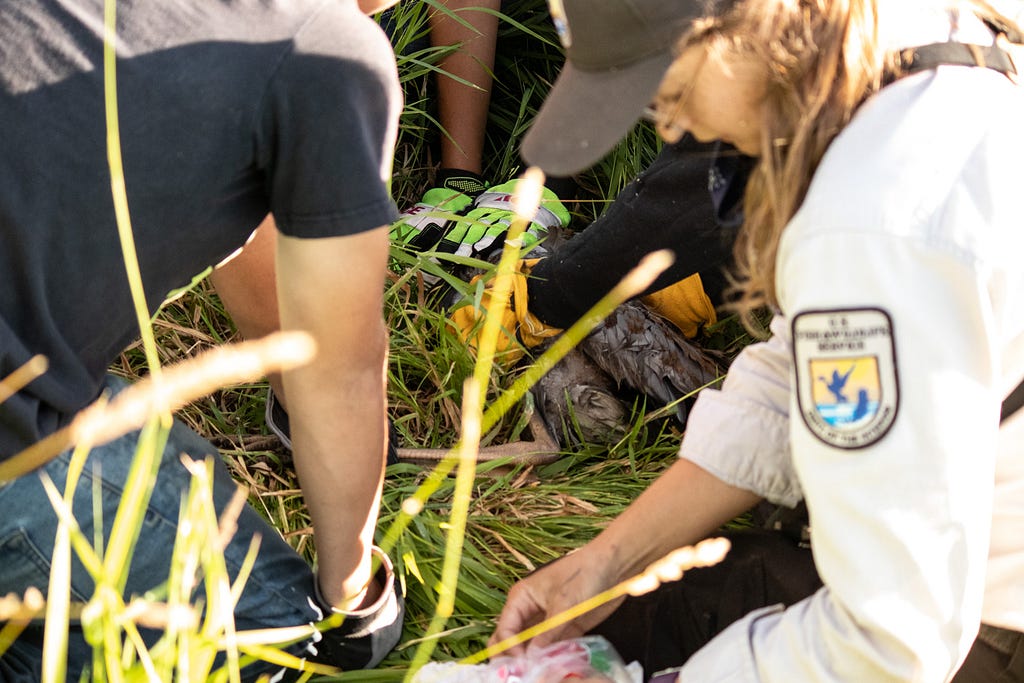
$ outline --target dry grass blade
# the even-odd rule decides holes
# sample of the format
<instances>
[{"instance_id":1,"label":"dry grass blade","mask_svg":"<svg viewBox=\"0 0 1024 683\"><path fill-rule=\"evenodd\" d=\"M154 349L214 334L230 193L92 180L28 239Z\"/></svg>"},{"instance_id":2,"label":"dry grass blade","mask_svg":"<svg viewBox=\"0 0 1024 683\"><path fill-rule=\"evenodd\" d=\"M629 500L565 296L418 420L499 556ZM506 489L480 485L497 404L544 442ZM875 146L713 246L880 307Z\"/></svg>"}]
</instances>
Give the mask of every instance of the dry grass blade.
<instances>
[{"instance_id":1,"label":"dry grass blade","mask_svg":"<svg viewBox=\"0 0 1024 683\"><path fill-rule=\"evenodd\" d=\"M676 549L647 567L644 572L623 584L624 589L632 596L639 596L651 592L664 583L678 580L690 569L715 565L724 558L731 545L727 538L711 538L692 546L687 546Z\"/></svg>"},{"instance_id":2,"label":"dry grass blade","mask_svg":"<svg viewBox=\"0 0 1024 683\"><path fill-rule=\"evenodd\" d=\"M153 416L173 412L194 400L224 386L257 379L271 372L279 372L308 362L315 354L315 346L308 334L296 332L282 332L254 341L217 347L193 359L165 368L159 380L152 378L137 382L120 393L112 400L101 399L79 413L71 424L0 464L0 481L8 481L34 469L75 444L100 445L142 426Z\"/></svg>"},{"instance_id":3,"label":"dry grass blade","mask_svg":"<svg viewBox=\"0 0 1024 683\"><path fill-rule=\"evenodd\" d=\"M27 589L22 599L12 593L0 598L0 622L4 623L0 630L0 657L7 650L31 621L45 609L45 600L42 593L35 587Z\"/></svg>"},{"instance_id":4,"label":"dry grass blade","mask_svg":"<svg viewBox=\"0 0 1024 683\"><path fill-rule=\"evenodd\" d=\"M497 268L490 305L487 309L477 347L477 357L473 367L472 383L467 380L463 389L463 437L435 467L428 480L422 484L414 497L420 501L402 505L407 518L396 520L379 546L387 553L411 517L422 509L422 502L431 496L458 461L460 453L465 454L468 448L472 449L472 466L474 470L479 454L480 435L511 407L507 404L498 412L491 410L481 417L481 408L493 368L503 312L511 297L515 265L522 248L521 235L531 218L537 212L542 192L544 174L539 169L531 168L523 175L523 180L517 186L513 199L516 215L510 226ZM477 440L471 445L465 442L467 430L471 430ZM479 395L469 404L465 393L471 389ZM476 413L468 420L467 406L471 406ZM461 480L464 475L460 470L458 476ZM464 454L461 462L466 463Z\"/></svg>"},{"instance_id":5,"label":"dry grass blade","mask_svg":"<svg viewBox=\"0 0 1024 683\"><path fill-rule=\"evenodd\" d=\"M41 613L45 606L45 599L39 589L32 587L27 589L23 597L19 598L16 594L10 593L0 598L0 621L4 622L13 621L26 621L34 618Z\"/></svg>"},{"instance_id":6,"label":"dry grass blade","mask_svg":"<svg viewBox=\"0 0 1024 683\"><path fill-rule=\"evenodd\" d=\"M201 614L195 607L188 605L173 605L139 598L130 601L122 614L118 615L119 622L123 625L129 623L148 628L164 630L173 629L197 629L201 622Z\"/></svg>"},{"instance_id":7,"label":"dry grass blade","mask_svg":"<svg viewBox=\"0 0 1024 683\"><path fill-rule=\"evenodd\" d=\"M48 365L46 358L40 355L36 355L8 376L0 380L0 403L4 402L34 380L46 372Z\"/></svg>"},{"instance_id":8,"label":"dry grass blade","mask_svg":"<svg viewBox=\"0 0 1024 683\"><path fill-rule=\"evenodd\" d=\"M469 503L472 497L472 490L481 433L480 428L482 410L480 405L481 393L474 376L466 379L463 395L463 434L459 451L459 467L457 475L455 496L450 517L450 526L442 572L440 594L436 610L411 665L408 678L429 660L436 643L434 636L442 631L448 619L452 616L465 535Z\"/></svg>"}]
</instances>

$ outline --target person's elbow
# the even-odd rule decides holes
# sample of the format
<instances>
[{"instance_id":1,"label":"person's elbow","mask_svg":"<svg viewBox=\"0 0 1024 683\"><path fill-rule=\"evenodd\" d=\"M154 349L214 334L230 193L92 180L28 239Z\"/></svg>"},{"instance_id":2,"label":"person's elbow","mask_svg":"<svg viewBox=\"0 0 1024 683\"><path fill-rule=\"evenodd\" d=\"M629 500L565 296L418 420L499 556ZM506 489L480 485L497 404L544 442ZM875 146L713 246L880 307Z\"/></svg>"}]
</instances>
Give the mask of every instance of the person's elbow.
<instances>
[{"instance_id":1,"label":"person's elbow","mask_svg":"<svg viewBox=\"0 0 1024 683\"><path fill-rule=\"evenodd\" d=\"M951 614L945 619L930 617L912 608L907 601L894 600L853 614L837 607L846 614L838 621L847 623L836 639L826 646L836 656L834 660L846 660L853 676L844 680L876 680L939 683L950 679L962 661L977 631L977 623L972 627L957 615Z\"/></svg>"}]
</instances>

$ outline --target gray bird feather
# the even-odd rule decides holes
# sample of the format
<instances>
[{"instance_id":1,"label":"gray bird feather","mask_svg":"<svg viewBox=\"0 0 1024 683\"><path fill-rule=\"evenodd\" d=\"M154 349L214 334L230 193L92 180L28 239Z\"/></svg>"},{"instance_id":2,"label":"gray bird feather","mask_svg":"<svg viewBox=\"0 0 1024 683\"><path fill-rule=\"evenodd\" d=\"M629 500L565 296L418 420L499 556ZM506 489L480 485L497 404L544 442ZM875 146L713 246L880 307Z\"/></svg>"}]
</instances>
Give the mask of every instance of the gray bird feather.
<instances>
[{"instance_id":1,"label":"gray bird feather","mask_svg":"<svg viewBox=\"0 0 1024 683\"><path fill-rule=\"evenodd\" d=\"M542 378L533 389L537 405L553 437L563 446L576 445L580 439L592 443L614 443L628 431L628 410L619 396L624 387L645 395L665 405L678 401L674 407L676 417L685 425L686 409L682 399L719 377L722 369L712 354L686 339L677 328L639 301L630 301L619 306L585 339ZM538 354L546 348L546 344L534 350Z\"/></svg>"},{"instance_id":2,"label":"gray bird feather","mask_svg":"<svg viewBox=\"0 0 1024 683\"><path fill-rule=\"evenodd\" d=\"M719 377L723 371L711 354L685 338L677 328L639 301L633 300L620 305L578 346L582 352L617 382L619 387L627 386L666 405L685 397ZM686 414L684 404L680 401L676 406L677 417L685 424Z\"/></svg>"},{"instance_id":3,"label":"gray bird feather","mask_svg":"<svg viewBox=\"0 0 1024 683\"><path fill-rule=\"evenodd\" d=\"M589 443L613 443L623 436L626 428L627 414L626 408L616 395L616 383L590 359L578 349L573 349L531 388L537 406L553 438L563 446L578 445L582 441Z\"/></svg>"}]
</instances>

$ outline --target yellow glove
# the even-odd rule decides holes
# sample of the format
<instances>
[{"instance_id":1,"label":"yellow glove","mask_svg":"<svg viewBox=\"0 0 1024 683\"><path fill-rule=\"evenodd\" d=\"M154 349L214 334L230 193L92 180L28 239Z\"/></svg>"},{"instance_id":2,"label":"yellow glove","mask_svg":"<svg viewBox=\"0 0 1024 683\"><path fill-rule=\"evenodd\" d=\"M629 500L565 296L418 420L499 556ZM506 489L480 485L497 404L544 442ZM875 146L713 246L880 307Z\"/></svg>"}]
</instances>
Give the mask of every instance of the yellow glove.
<instances>
[{"instance_id":1,"label":"yellow glove","mask_svg":"<svg viewBox=\"0 0 1024 683\"><path fill-rule=\"evenodd\" d=\"M696 337L702 327L713 324L717 321L716 310L704 290L700 276L696 273L670 286L646 296L641 299L648 307L671 322L688 338Z\"/></svg>"},{"instance_id":2,"label":"yellow glove","mask_svg":"<svg viewBox=\"0 0 1024 683\"><path fill-rule=\"evenodd\" d=\"M517 332L522 345L531 348L540 344L543 340L558 335L562 330L547 326L528 311L527 277L539 259L518 260L512 275L511 300L505 308L502 316L501 333L497 338L496 353L501 353L504 361L515 362L523 356L522 347L516 343ZM493 290L493 280L483 291L479 309L470 303L451 312L450 320L463 340L476 353L483 318L488 310ZM482 276L476 276L470 283L476 283Z\"/></svg>"}]
</instances>

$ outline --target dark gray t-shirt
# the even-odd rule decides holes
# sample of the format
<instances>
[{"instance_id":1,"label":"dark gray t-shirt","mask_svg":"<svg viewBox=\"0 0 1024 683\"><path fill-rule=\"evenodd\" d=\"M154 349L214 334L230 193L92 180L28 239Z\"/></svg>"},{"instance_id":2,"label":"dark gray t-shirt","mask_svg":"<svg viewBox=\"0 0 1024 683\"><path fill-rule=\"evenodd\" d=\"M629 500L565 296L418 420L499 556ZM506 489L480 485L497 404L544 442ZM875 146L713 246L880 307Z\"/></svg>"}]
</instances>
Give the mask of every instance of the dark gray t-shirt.
<instances>
[{"instance_id":1,"label":"dark gray t-shirt","mask_svg":"<svg viewBox=\"0 0 1024 683\"><path fill-rule=\"evenodd\" d=\"M269 210L283 233L308 238L354 234L393 221L397 212L382 179L389 171L400 97L390 43L373 21L360 13L353 0L118 0L117 81L121 141L130 214L150 309L155 310L166 294L238 248ZM0 0L0 297L0 378L8 375L37 353L49 358L49 372L0 406L0 460L58 428L96 396L108 364L138 335L117 234L107 159L103 75L101 0Z\"/></svg>"}]
</instances>

